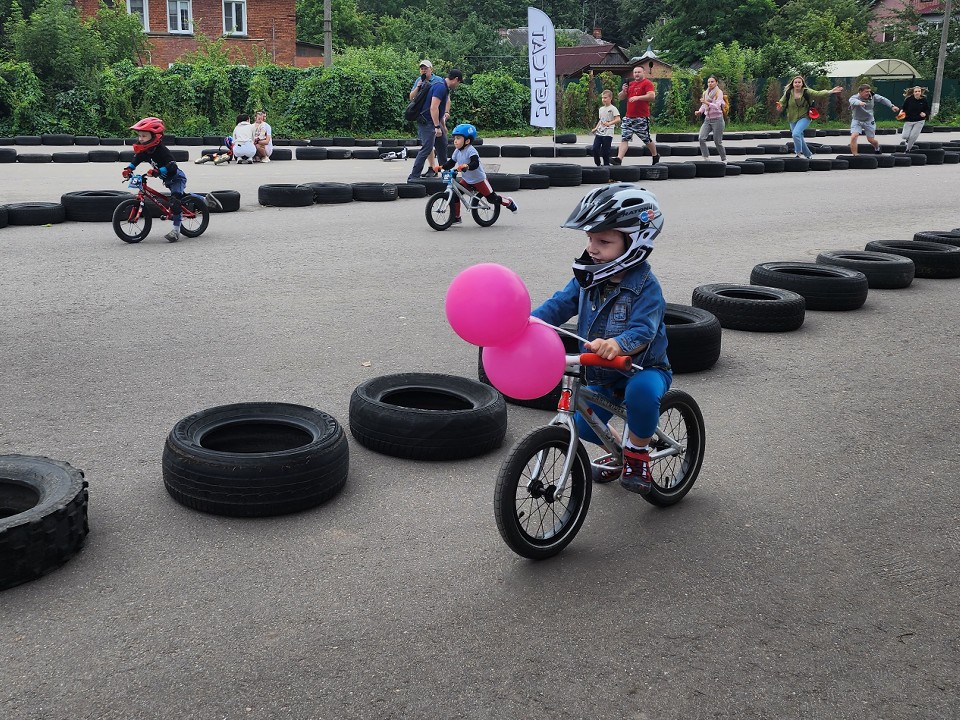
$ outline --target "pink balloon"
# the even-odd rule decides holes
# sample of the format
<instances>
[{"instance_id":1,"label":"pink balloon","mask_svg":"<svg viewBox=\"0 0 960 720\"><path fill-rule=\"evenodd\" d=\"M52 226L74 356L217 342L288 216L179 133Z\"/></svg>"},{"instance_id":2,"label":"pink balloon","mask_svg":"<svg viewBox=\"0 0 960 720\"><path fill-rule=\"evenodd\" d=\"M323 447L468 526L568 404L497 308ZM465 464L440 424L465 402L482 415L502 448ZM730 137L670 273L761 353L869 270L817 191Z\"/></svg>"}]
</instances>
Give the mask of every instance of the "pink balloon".
<instances>
[{"instance_id":1,"label":"pink balloon","mask_svg":"<svg viewBox=\"0 0 960 720\"><path fill-rule=\"evenodd\" d=\"M509 344L483 348L482 359L484 369L493 386L509 397L528 400L540 397L551 392L563 376L565 369L565 349L562 341L554 329L536 322L529 322L527 327L519 337Z\"/></svg>"},{"instance_id":2,"label":"pink balloon","mask_svg":"<svg viewBox=\"0 0 960 720\"><path fill-rule=\"evenodd\" d=\"M470 343L482 346L494 346L507 344L522 334L527 326L531 309L530 296L521 278L513 271L501 265L493 263L484 263L471 266L460 272L451 283L446 294L445 309L449 324L460 337Z\"/></svg>"}]
</instances>

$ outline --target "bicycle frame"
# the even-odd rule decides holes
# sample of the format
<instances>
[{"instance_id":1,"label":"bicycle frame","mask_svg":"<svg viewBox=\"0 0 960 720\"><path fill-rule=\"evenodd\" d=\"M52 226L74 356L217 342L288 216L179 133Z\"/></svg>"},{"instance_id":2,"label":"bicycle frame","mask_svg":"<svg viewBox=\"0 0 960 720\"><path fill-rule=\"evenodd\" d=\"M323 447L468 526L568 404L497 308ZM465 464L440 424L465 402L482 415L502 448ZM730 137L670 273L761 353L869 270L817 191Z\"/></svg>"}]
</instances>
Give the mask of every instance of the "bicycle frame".
<instances>
[{"instance_id":1,"label":"bicycle frame","mask_svg":"<svg viewBox=\"0 0 960 720\"><path fill-rule=\"evenodd\" d=\"M142 213L147 201L160 209L162 220L171 220L173 216L168 197L150 187L147 182L148 175L142 174L132 174L129 180L128 187L138 190L136 198L139 202L139 211L136 217L129 219L136 220ZM181 205L181 215L186 218L195 218L196 214L188 208ZM191 193L187 193L203 200L202 196Z\"/></svg>"},{"instance_id":2,"label":"bicycle frame","mask_svg":"<svg viewBox=\"0 0 960 720\"><path fill-rule=\"evenodd\" d=\"M609 426L597 417L589 405L594 405L610 412L626 422L626 407L621 403L614 402L592 389L583 385L580 375L579 355L566 355L566 371L562 381L558 412L548 425L565 426L570 433L570 441L565 461L561 471L561 479L555 491L558 496L565 486L577 457L576 448L580 440L578 427L575 418L577 411L596 434L610 454L622 467L622 441ZM681 445L657 427L655 437L667 448L653 450L650 454L651 460L678 454L682 449ZM534 479L539 475L539 467L531 474Z\"/></svg>"},{"instance_id":3,"label":"bicycle frame","mask_svg":"<svg viewBox=\"0 0 960 720\"><path fill-rule=\"evenodd\" d=\"M474 189L463 185L457 181L457 177L458 173L454 170L443 171L441 178L447 183L447 205L452 204L455 194L465 208L469 211L475 209L493 209L487 200Z\"/></svg>"}]
</instances>

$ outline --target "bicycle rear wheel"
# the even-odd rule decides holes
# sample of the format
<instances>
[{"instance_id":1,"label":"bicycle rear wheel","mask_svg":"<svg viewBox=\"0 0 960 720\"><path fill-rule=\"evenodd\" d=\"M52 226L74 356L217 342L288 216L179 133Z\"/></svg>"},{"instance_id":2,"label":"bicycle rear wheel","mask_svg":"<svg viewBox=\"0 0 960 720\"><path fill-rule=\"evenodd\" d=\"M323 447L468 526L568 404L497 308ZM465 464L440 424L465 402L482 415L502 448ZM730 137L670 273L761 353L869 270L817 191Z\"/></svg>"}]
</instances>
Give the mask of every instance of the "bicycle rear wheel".
<instances>
[{"instance_id":1,"label":"bicycle rear wheel","mask_svg":"<svg viewBox=\"0 0 960 720\"><path fill-rule=\"evenodd\" d=\"M644 497L650 503L662 507L677 503L687 494L695 482L701 468L705 451L705 426L701 410L695 400L688 393L671 388L664 396L661 402L657 434L651 442L652 447L650 468L653 482L651 492Z\"/></svg>"},{"instance_id":2,"label":"bicycle rear wheel","mask_svg":"<svg viewBox=\"0 0 960 720\"><path fill-rule=\"evenodd\" d=\"M209 223L209 210L205 202L201 199L191 195L185 195L181 201L181 207L184 212L181 221L181 231L184 236L191 238L197 237L203 233L207 228Z\"/></svg>"},{"instance_id":3,"label":"bicycle rear wheel","mask_svg":"<svg viewBox=\"0 0 960 720\"><path fill-rule=\"evenodd\" d=\"M442 231L448 228L452 225L454 218L452 204L449 199L448 191L444 191L430 196L425 209L425 214L428 224L435 230Z\"/></svg>"},{"instance_id":4,"label":"bicycle rear wheel","mask_svg":"<svg viewBox=\"0 0 960 720\"><path fill-rule=\"evenodd\" d=\"M589 471L589 458L582 443L578 442L569 477L561 492L555 493L569 452L570 430L560 426L549 426L535 430L515 446L500 468L496 485L494 511L498 529L505 543L517 554L532 559L544 559L557 554L575 537L583 522L590 502L592 488Z\"/></svg>"},{"instance_id":5,"label":"bicycle rear wheel","mask_svg":"<svg viewBox=\"0 0 960 720\"><path fill-rule=\"evenodd\" d=\"M145 207L141 213L139 200L132 198L122 202L115 208L112 219L112 225L115 232L120 239L128 243L140 243L149 233L152 226L152 220Z\"/></svg>"},{"instance_id":6,"label":"bicycle rear wheel","mask_svg":"<svg viewBox=\"0 0 960 720\"><path fill-rule=\"evenodd\" d=\"M472 216L475 222L482 227L488 227L493 225L499 217L502 206L498 203L494 204L482 198L478 197L476 201L482 204L478 207L474 207L471 211Z\"/></svg>"}]
</instances>

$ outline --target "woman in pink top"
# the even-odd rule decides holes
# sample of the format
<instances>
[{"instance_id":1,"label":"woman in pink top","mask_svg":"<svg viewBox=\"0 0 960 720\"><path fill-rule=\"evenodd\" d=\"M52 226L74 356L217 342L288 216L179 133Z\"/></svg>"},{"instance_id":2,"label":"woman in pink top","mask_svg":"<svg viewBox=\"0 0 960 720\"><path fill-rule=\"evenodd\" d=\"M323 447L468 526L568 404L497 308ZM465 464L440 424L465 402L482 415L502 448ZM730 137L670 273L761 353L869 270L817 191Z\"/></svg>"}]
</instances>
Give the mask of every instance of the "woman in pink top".
<instances>
[{"instance_id":1,"label":"woman in pink top","mask_svg":"<svg viewBox=\"0 0 960 720\"><path fill-rule=\"evenodd\" d=\"M707 87L701 98L701 106L694 112L698 117L703 114L703 122L699 134L699 142L702 155L704 160L710 160L706 142L711 133L722 162L726 162L726 154L722 142L722 136L725 126L723 114L724 97L723 92L719 87L715 76L710 76L707 81Z\"/></svg>"}]
</instances>

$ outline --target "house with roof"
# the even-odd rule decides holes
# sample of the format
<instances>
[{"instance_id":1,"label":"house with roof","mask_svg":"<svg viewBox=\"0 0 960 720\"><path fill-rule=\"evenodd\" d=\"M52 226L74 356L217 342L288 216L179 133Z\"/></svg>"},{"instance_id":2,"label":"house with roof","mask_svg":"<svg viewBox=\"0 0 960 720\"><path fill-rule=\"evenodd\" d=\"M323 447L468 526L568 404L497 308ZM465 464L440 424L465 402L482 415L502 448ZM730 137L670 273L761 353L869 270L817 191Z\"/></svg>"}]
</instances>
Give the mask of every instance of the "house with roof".
<instances>
[{"instance_id":1,"label":"house with roof","mask_svg":"<svg viewBox=\"0 0 960 720\"><path fill-rule=\"evenodd\" d=\"M921 17L922 22L937 26L933 32L939 32L943 22L944 12L944 4L942 0L876 0L871 7L871 18L869 24L871 39L877 42L890 42L895 40L894 25L897 20L897 14L907 8L913 8Z\"/></svg>"},{"instance_id":2,"label":"house with roof","mask_svg":"<svg viewBox=\"0 0 960 720\"><path fill-rule=\"evenodd\" d=\"M301 66L323 64L322 49L318 54L314 46L299 48L296 39L296 0L126 0L127 11L139 17L147 36L149 49L146 57L140 58L141 63L167 67L183 55L198 50L197 32L211 39L224 38L224 46L236 62L253 64L257 55L265 56L277 64ZM100 0L73 0L82 16L89 17L96 13Z\"/></svg>"}]
</instances>

